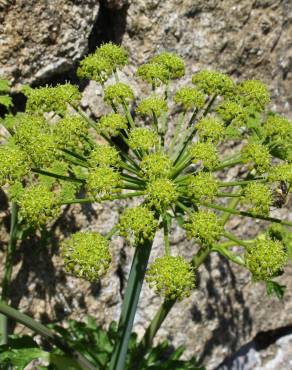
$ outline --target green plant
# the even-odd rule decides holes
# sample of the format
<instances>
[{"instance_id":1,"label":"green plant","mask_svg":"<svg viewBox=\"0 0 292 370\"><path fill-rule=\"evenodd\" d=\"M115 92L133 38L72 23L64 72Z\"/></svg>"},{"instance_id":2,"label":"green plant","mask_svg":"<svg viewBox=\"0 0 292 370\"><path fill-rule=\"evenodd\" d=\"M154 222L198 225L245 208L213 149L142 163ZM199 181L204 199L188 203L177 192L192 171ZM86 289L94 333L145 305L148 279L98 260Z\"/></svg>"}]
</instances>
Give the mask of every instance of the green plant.
<instances>
[{"instance_id":1,"label":"green plant","mask_svg":"<svg viewBox=\"0 0 292 370\"><path fill-rule=\"evenodd\" d=\"M61 212L61 206L65 204L88 203L137 198L140 206L125 209L118 224L105 235L83 232L74 234L62 244L61 250L67 271L90 280L99 280L110 266L110 245L112 236L120 233L135 249L118 327L111 341L110 358L104 365L110 370L121 370L134 367L143 369L152 352L159 354L161 349L152 348L154 336L176 301L188 297L196 285L195 273L210 253L216 252L251 272L253 279L266 282L268 291L281 296L283 289L274 279L282 273L291 251L286 235L292 222L271 217L269 212L274 203L273 193L282 183L289 189L291 185L291 146L292 126L290 121L265 109L270 100L268 88L258 80L249 80L236 83L228 76L219 72L204 70L192 76L192 86L184 86L171 93L171 82L185 75L184 61L175 54L165 52L152 58L148 63L138 68L136 76L149 85L149 96L138 100L136 109L134 104L135 94L131 87L119 80L119 71L128 61L127 52L121 47L110 43L103 45L81 62L77 72L79 77L98 81L104 89L104 101L113 112L105 115L96 123L79 106L81 95L77 87L69 84L33 89L26 86L23 91L27 98L27 112L4 118L9 138L0 151L0 179L8 188L11 200L19 210L20 223L36 228L46 228ZM150 324L143 339L138 344L131 342L132 327L145 274L148 282L165 300ZM263 231L253 239L247 240L230 233L227 220L233 215L268 221L283 228L277 232ZM170 240L171 228L176 223L184 229L188 238L199 244L189 262L178 256L172 255ZM148 266L153 239L158 230L163 230L164 250L160 251L161 256ZM244 174L232 180L222 180L227 170L234 166L241 166ZM220 149L231 140L244 145L227 156ZM172 100L180 107L180 113L174 119L170 109ZM65 331L55 328L68 343L75 346ZM197 369L187 362L174 368L179 369ZM102 144L96 142L95 133L105 140ZM174 132L169 131L168 122L174 121ZM75 196L83 193L87 194L80 199ZM95 363L87 356L88 362Z\"/></svg>"}]
</instances>

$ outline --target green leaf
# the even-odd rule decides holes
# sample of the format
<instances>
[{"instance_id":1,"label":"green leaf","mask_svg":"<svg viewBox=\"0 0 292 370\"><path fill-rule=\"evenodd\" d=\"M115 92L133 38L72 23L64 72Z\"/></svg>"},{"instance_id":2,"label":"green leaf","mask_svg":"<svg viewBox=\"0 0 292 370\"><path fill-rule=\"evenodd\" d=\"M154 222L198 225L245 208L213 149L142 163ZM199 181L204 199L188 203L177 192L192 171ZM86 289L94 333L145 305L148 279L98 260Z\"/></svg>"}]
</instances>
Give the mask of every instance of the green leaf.
<instances>
[{"instance_id":1,"label":"green leaf","mask_svg":"<svg viewBox=\"0 0 292 370\"><path fill-rule=\"evenodd\" d=\"M0 93L8 93L10 90L10 84L8 80L4 79L1 79L0 77Z\"/></svg>"},{"instance_id":2,"label":"green leaf","mask_svg":"<svg viewBox=\"0 0 292 370\"><path fill-rule=\"evenodd\" d=\"M48 361L49 359L49 353L42 350L38 348L23 348L19 349L11 349L4 352L0 353L0 364L3 364L7 366L9 365L14 366L13 370L22 370L35 359L43 359Z\"/></svg>"},{"instance_id":3,"label":"green leaf","mask_svg":"<svg viewBox=\"0 0 292 370\"><path fill-rule=\"evenodd\" d=\"M285 285L282 285L274 281L270 280L266 282L266 286L267 294L271 296L272 295L276 295L276 296L279 300L283 299L286 287Z\"/></svg>"},{"instance_id":4,"label":"green leaf","mask_svg":"<svg viewBox=\"0 0 292 370\"><path fill-rule=\"evenodd\" d=\"M4 106L8 109L8 108L13 106L12 98L10 96L6 95L1 96L0 94L0 104Z\"/></svg>"}]
</instances>

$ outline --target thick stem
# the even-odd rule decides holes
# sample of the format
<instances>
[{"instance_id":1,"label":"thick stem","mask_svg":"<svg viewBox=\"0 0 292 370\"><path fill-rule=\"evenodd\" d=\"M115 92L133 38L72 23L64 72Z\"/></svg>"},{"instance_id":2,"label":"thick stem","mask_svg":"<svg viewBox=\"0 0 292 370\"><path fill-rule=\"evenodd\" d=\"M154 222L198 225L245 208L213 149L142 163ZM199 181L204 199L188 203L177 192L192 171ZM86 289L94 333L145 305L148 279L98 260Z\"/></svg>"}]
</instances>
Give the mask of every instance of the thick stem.
<instances>
[{"instance_id":1,"label":"thick stem","mask_svg":"<svg viewBox=\"0 0 292 370\"><path fill-rule=\"evenodd\" d=\"M0 301L0 311L2 314L11 318L29 328L36 333L48 339L50 342L54 344L63 351L68 354L80 365L82 369L87 370L96 370L96 368L81 354L77 351L69 347L67 343L60 337L53 332L45 326L39 323L28 316L9 306L5 302Z\"/></svg>"},{"instance_id":2,"label":"thick stem","mask_svg":"<svg viewBox=\"0 0 292 370\"><path fill-rule=\"evenodd\" d=\"M133 260L123 303L118 329L118 334L111 360L109 370L124 370L129 341L140 294L145 274L152 245L152 241L147 241L142 245L137 246Z\"/></svg>"},{"instance_id":3,"label":"thick stem","mask_svg":"<svg viewBox=\"0 0 292 370\"><path fill-rule=\"evenodd\" d=\"M17 204L13 202L11 206L11 214L10 235L10 239L8 245L5 264L4 271L4 275L2 283L2 288L1 299L3 302L7 302L9 293L9 288L13 267L13 260L16 247L17 239L17 222L18 208ZM0 344L6 344L8 339L8 321L7 316L0 315L0 333L1 337L0 340Z\"/></svg>"}]
</instances>

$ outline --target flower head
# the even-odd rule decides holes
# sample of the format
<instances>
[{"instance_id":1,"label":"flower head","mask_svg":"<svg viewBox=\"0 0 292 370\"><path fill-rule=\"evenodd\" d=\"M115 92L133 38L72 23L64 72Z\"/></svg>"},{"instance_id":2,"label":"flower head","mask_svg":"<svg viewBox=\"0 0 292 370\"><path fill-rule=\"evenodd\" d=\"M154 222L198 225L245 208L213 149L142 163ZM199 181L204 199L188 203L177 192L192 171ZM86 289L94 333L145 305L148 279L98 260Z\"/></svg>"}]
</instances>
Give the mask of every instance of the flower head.
<instances>
[{"instance_id":1,"label":"flower head","mask_svg":"<svg viewBox=\"0 0 292 370\"><path fill-rule=\"evenodd\" d=\"M134 99L134 95L133 91L130 86L127 85L121 82L118 82L118 83L108 86L104 89L104 100L109 104L119 105L130 102Z\"/></svg>"},{"instance_id":2,"label":"flower head","mask_svg":"<svg viewBox=\"0 0 292 370\"><path fill-rule=\"evenodd\" d=\"M187 232L187 236L189 239L194 238L199 241L204 245L208 246L215 242L215 241L219 240L221 234L223 233L224 229L222 224L214 212L208 211L199 210L199 211L192 213L189 217L189 219L185 226Z\"/></svg>"},{"instance_id":3,"label":"flower head","mask_svg":"<svg viewBox=\"0 0 292 370\"><path fill-rule=\"evenodd\" d=\"M70 239L64 241L61 245L61 254L64 259L65 266L67 271L72 273L77 276L92 281L97 280L108 271L110 265L111 259L108 240L97 232L78 232L73 234Z\"/></svg>"},{"instance_id":4,"label":"flower head","mask_svg":"<svg viewBox=\"0 0 292 370\"><path fill-rule=\"evenodd\" d=\"M49 189L44 185L40 184L41 185L33 185L25 189L18 201L20 208L19 214L27 223L34 227L41 227L58 216L60 212L57 195Z\"/></svg>"},{"instance_id":5,"label":"flower head","mask_svg":"<svg viewBox=\"0 0 292 370\"><path fill-rule=\"evenodd\" d=\"M278 274L283 268L287 261L287 254L284 245L280 241L271 239L264 235L262 235L257 238L256 244L247 248L245 252L245 262L247 267L251 272L255 280L268 280L272 278Z\"/></svg>"},{"instance_id":6,"label":"flower head","mask_svg":"<svg viewBox=\"0 0 292 370\"><path fill-rule=\"evenodd\" d=\"M182 58L175 54L176 53L163 52L162 53L152 58L150 62L159 64L165 67L168 71L169 75L169 79L176 79L181 77L184 76L185 72L185 64Z\"/></svg>"},{"instance_id":7,"label":"flower head","mask_svg":"<svg viewBox=\"0 0 292 370\"><path fill-rule=\"evenodd\" d=\"M155 208L159 211L165 211L172 204L177 200L178 196L177 188L173 182L167 179L159 178L149 182L146 191L147 201L149 205Z\"/></svg>"},{"instance_id":8,"label":"flower head","mask_svg":"<svg viewBox=\"0 0 292 370\"><path fill-rule=\"evenodd\" d=\"M136 110L136 111L142 115L147 115L152 117L153 113L159 118L162 113L163 112L167 112L168 109L167 104L165 100L154 95L141 101Z\"/></svg>"},{"instance_id":9,"label":"flower head","mask_svg":"<svg viewBox=\"0 0 292 370\"><path fill-rule=\"evenodd\" d=\"M96 145L92 151L91 152L88 161L89 165L94 168L101 166L116 166L120 163L121 159L117 150L114 148L108 145Z\"/></svg>"},{"instance_id":10,"label":"flower head","mask_svg":"<svg viewBox=\"0 0 292 370\"><path fill-rule=\"evenodd\" d=\"M87 55L81 62L77 70L77 76L82 79L89 79L103 84L110 77L113 72L112 66L109 61L109 60L102 57L97 53Z\"/></svg>"},{"instance_id":11,"label":"flower head","mask_svg":"<svg viewBox=\"0 0 292 370\"><path fill-rule=\"evenodd\" d=\"M292 185L292 164L287 162L282 162L284 163L281 163L271 167L269 173L268 177L269 181L273 182L276 181L282 181L286 182L290 185Z\"/></svg>"},{"instance_id":12,"label":"flower head","mask_svg":"<svg viewBox=\"0 0 292 370\"><path fill-rule=\"evenodd\" d=\"M151 150L149 149L154 148L158 145L159 141L159 137L156 131L143 127L137 127L139 128L135 128L130 131L128 143L130 148L134 150L139 149L146 151Z\"/></svg>"},{"instance_id":13,"label":"flower head","mask_svg":"<svg viewBox=\"0 0 292 370\"><path fill-rule=\"evenodd\" d=\"M244 108L239 104L238 103L231 100L225 100L217 106L216 109L217 114L226 122L230 122L237 117L239 117L244 112Z\"/></svg>"},{"instance_id":14,"label":"flower head","mask_svg":"<svg viewBox=\"0 0 292 370\"><path fill-rule=\"evenodd\" d=\"M241 150L242 156L242 158L245 163L249 163L256 168L259 173L261 173L265 172L269 169L271 162L271 156L268 149L263 145L259 143L254 142L250 142Z\"/></svg>"},{"instance_id":15,"label":"flower head","mask_svg":"<svg viewBox=\"0 0 292 370\"><path fill-rule=\"evenodd\" d=\"M218 72L206 70L202 70L192 76L192 82L201 90L205 93L209 95L230 95L234 90L235 85L233 81L230 77L225 74Z\"/></svg>"},{"instance_id":16,"label":"flower head","mask_svg":"<svg viewBox=\"0 0 292 370\"><path fill-rule=\"evenodd\" d=\"M8 145L4 146L0 145L0 186L4 185L7 182L11 184L18 180L20 180L28 173L29 169L29 164L27 156L21 149L14 145Z\"/></svg>"},{"instance_id":17,"label":"flower head","mask_svg":"<svg viewBox=\"0 0 292 370\"><path fill-rule=\"evenodd\" d=\"M120 131L126 129L127 127L127 119L119 114L115 113L111 113L109 114L104 116L99 120L98 127L99 132L112 136L114 136L118 135Z\"/></svg>"},{"instance_id":18,"label":"flower head","mask_svg":"<svg viewBox=\"0 0 292 370\"><path fill-rule=\"evenodd\" d=\"M22 89L27 98L26 109L27 112L50 112L52 111L62 115L66 114L67 108L67 104L76 105L80 102L81 98L81 94L79 91L77 86L71 85L69 82L64 84L60 84L54 87L49 87L49 86L37 88L31 88L26 86Z\"/></svg>"},{"instance_id":19,"label":"flower head","mask_svg":"<svg viewBox=\"0 0 292 370\"><path fill-rule=\"evenodd\" d=\"M146 280L150 286L150 287L155 289L156 293L168 300L176 299L181 300L186 297L189 297L191 292L195 287L195 278L194 271L191 265L180 256L175 257L173 256L166 256L162 257L156 258L147 271L146 276Z\"/></svg>"},{"instance_id":20,"label":"flower head","mask_svg":"<svg viewBox=\"0 0 292 370\"><path fill-rule=\"evenodd\" d=\"M254 182L250 182L244 189L243 196L240 202L248 207L249 212L256 214L263 215L269 215L269 209L271 205L272 201L272 193L270 189L264 184Z\"/></svg>"},{"instance_id":21,"label":"flower head","mask_svg":"<svg viewBox=\"0 0 292 370\"><path fill-rule=\"evenodd\" d=\"M205 102L205 95L201 92L194 88L190 87L181 87L176 93L174 97L174 101L178 104L182 104L185 110L192 109L200 109L204 106Z\"/></svg>"},{"instance_id":22,"label":"flower head","mask_svg":"<svg viewBox=\"0 0 292 370\"><path fill-rule=\"evenodd\" d=\"M200 200L205 199L212 200L216 195L218 191L218 183L211 173L207 172L200 171L199 173L192 176L191 177L189 181L187 186L187 190L190 196L195 199Z\"/></svg>"},{"instance_id":23,"label":"flower head","mask_svg":"<svg viewBox=\"0 0 292 370\"><path fill-rule=\"evenodd\" d=\"M137 246L142 243L146 240L152 240L154 237L158 226L158 222L155 218L154 212L151 211L145 207L140 206L138 207L130 208L126 208L122 214L120 218L119 225L119 231L120 235L126 238L132 245Z\"/></svg>"},{"instance_id":24,"label":"flower head","mask_svg":"<svg viewBox=\"0 0 292 370\"><path fill-rule=\"evenodd\" d=\"M61 119L57 122L54 128L54 133L59 144L63 146L67 145L70 146L77 146L80 140L80 136L87 136L88 131L86 123L82 117L75 115L68 115Z\"/></svg>"},{"instance_id":25,"label":"flower head","mask_svg":"<svg viewBox=\"0 0 292 370\"><path fill-rule=\"evenodd\" d=\"M144 156L144 157L141 162L140 166L142 171L145 175L145 178L150 179L152 179L160 177L168 177L170 173L172 166L172 162L170 158L165 154L161 153L151 153L151 154Z\"/></svg>"},{"instance_id":26,"label":"flower head","mask_svg":"<svg viewBox=\"0 0 292 370\"><path fill-rule=\"evenodd\" d=\"M237 86L238 98L240 103L245 106L252 106L260 111L264 110L265 106L270 102L270 95L267 86L259 80L246 80L241 83Z\"/></svg>"},{"instance_id":27,"label":"flower head","mask_svg":"<svg viewBox=\"0 0 292 370\"><path fill-rule=\"evenodd\" d=\"M213 141L213 142L217 143L219 140L224 138L225 133L225 129L224 124L213 117L212 116L210 117L205 117L200 120L197 124L197 129L201 140Z\"/></svg>"},{"instance_id":28,"label":"flower head","mask_svg":"<svg viewBox=\"0 0 292 370\"><path fill-rule=\"evenodd\" d=\"M192 162L195 164L199 162L201 162L203 166L204 167L208 169L212 169L216 167L217 166L219 162L218 153L216 148L212 143L208 142L198 142L190 146L189 151L190 154L192 158Z\"/></svg>"},{"instance_id":29,"label":"flower head","mask_svg":"<svg viewBox=\"0 0 292 370\"><path fill-rule=\"evenodd\" d=\"M169 74L168 69L166 69L163 65L156 63L148 63L140 66L137 70L137 76L138 76L144 81L145 81L150 84L155 86L159 86L162 84L166 84L168 81Z\"/></svg>"},{"instance_id":30,"label":"flower head","mask_svg":"<svg viewBox=\"0 0 292 370\"><path fill-rule=\"evenodd\" d=\"M283 140L287 140L289 137L291 141L292 139L292 122L290 121L285 117L283 117L279 115L270 115L267 119L264 128L265 135L268 137L275 137Z\"/></svg>"},{"instance_id":31,"label":"flower head","mask_svg":"<svg viewBox=\"0 0 292 370\"><path fill-rule=\"evenodd\" d=\"M110 65L113 69L120 68L124 67L128 62L128 54L126 50L121 46L115 44L111 42L110 42L102 44L100 47L97 48L96 53L98 56L102 57L109 62Z\"/></svg>"},{"instance_id":32,"label":"flower head","mask_svg":"<svg viewBox=\"0 0 292 370\"><path fill-rule=\"evenodd\" d=\"M110 167L106 167L102 166L91 170L88 174L86 181L86 186L88 191L97 199L105 199L110 198L111 193L119 192L118 186L120 185L120 177L119 173Z\"/></svg>"}]
</instances>

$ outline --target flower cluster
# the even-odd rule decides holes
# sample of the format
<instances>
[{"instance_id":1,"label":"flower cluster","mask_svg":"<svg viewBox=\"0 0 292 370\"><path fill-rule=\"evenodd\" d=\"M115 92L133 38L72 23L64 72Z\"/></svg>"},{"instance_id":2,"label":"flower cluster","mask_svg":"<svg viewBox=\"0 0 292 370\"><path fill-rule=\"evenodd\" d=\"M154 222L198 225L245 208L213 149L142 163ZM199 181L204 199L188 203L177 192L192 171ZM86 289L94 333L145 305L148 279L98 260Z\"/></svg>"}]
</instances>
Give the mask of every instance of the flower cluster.
<instances>
[{"instance_id":1,"label":"flower cluster","mask_svg":"<svg viewBox=\"0 0 292 370\"><path fill-rule=\"evenodd\" d=\"M193 87L181 85L174 93L169 84L185 75L185 63L179 56L168 52L162 52L137 69L136 75L148 84L141 93L135 93L130 86L120 81L120 71L128 61L127 51L120 46L110 43L102 45L81 61L77 73L79 77L94 80L102 85L105 102L112 111L102 116L95 123L79 105L81 94L76 86L67 83L53 87L23 88L27 99L26 113L7 115L3 121L10 135L8 142L0 149L0 182L19 206L21 219L35 227L42 227L58 216L61 204L68 204L123 200L121 204L134 197L134 207L125 207L116 226L106 237L96 233L77 233L63 243L61 248L67 270L83 278L95 280L108 270L110 261L109 238L118 233L131 245L138 246L135 255L147 251L158 230L162 231L164 242L163 256L153 261L147 272L147 280L157 293L170 300L186 298L195 286L194 268L180 256L173 257L169 237L174 225L178 224L189 239L194 239L204 253L218 252L232 261L248 268L256 279L265 280L272 278L282 270L286 260L286 253L283 241L268 236L255 238L256 242L243 240L225 229L225 223L234 215L291 225L290 221L270 218L270 207L280 206L274 201L275 191L280 186L288 191L291 184L291 122L283 117L264 110L270 99L267 87L257 80L236 82L226 74L214 71L202 70L192 76ZM244 247L237 251L224 249L226 245ZM234 165L246 164L238 171L229 171ZM245 146L233 145L239 143L238 139L244 140ZM230 152L225 156L226 141ZM113 74L116 83L108 81ZM77 194L85 199L76 198Z\"/></svg>"},{"instance_id":2,"label":"flower cluster","mask_svg":"<svg viewBox=\"0 0 292 370\"><path fill-rule=\"evenodd\" d=\"M61 246L61 251L67 271L72 273L77 276L87 279L90 281L98 280L109 268L111 260L111 256L109 248L109 244L108 240L97 232L78 232L73 234L70 239L64 241Z\"/></svg>"}]
</instances>

